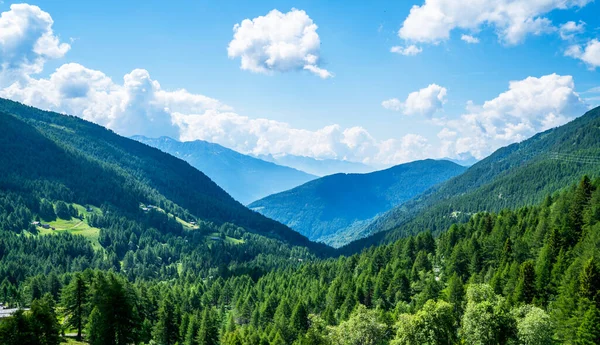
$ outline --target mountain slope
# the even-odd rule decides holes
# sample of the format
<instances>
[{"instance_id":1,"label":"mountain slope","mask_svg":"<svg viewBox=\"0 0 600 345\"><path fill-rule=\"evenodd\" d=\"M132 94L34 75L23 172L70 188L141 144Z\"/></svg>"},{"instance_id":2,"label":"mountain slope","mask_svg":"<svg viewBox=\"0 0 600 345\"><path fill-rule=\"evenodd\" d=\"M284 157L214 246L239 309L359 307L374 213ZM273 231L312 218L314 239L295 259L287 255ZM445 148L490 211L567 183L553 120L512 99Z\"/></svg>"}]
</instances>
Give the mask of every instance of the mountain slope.
<instances>
[{"instance_id":1,"label":"mountain slope","mask_svg":"<svg viewBox=\"0 0 600 345\"><path fill-rule=\"evenodd\" d=\"M336 174L317 179L285 192L273 195L252 203L249 207L273 219L280 221L312 239L335 245L344 244L360 235L361 224L375 216L409 199L435 185L463 172L466 168L448 161L423 160L400 165L384 170L366 174Z\"/></svg>"},{"instance_id":2,"label":"mountain slope","mask_svg":"<svg viewBox=\"0 0 600 345\"><path fill-rule=\"evenodd\" d=\"M295 245L308 246L317 250L327 250L321 245L313 244L305 237L281 224L248 209L233 199L205 175L182 160L140 143L120 136L109 130L76 117L43 111L14 102L0 99L0 127L3 131L0 142L0 190L18 193L26 198L32 196L98 206L109 205L125 215L139 213L139 203L155 205L179 217L209 221L217 224L232 223L242 227L248 231L274 238Z\"/></svg>"},{"instance_id":3,"label":"mountain slope","mask_svg":"<svg viewBox=\"0 0 600 345\"><path fill-rule=\"evenodd\" d=\"M467 220L472 213L482 211L496 211L507 208L536 204L549 195L576 182L583 175L598 176L600 172L600 106L565 125L540 133L529 139L497 150L490 156L475 164L462 174L448 181L377 218L366 230L374 236L350 244L345 250L352 252L373 244L392 241L405 235L429 229L435 232L440 231L456 220Z\"/></svg>"},{"instance_id":4,"label":"mountain slope","mask_svg":"<svg viewBox=\"0 0 600 345\"><path fill-rule=\"evenodd\" d=\"M245 204L282 191L290 189L316 178L317 177L298 170L268 162L230 150L220 145L203 141L180 142L169 137L149 138L142 136L134 136L133 139L159 149L174 156L186 161L191 165L204 173L237 200Z\"/></svg>"}]
</instances>

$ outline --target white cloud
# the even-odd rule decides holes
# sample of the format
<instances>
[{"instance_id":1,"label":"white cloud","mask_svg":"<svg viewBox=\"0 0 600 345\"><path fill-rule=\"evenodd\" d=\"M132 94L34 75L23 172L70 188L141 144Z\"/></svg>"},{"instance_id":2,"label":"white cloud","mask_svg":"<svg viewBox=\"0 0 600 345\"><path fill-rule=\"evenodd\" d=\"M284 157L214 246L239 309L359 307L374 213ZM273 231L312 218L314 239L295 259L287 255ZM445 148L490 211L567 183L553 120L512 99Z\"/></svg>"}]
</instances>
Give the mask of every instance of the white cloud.
<instances>
[{"instance_id":1,"label":"white cloud","mask_svg":"<svg viewBox=\"0 0 600 345\"><path fill-rule=\"evenodd\" d=\"M476 44L480 42L478 38L471 35L463 34L460 39L470 44Z\"/></svg>"},{"instance_id":2,"label":"white cloud","mask_svg":"<svg viewBox=\"0 0 600 345\"><path fill-rule=\"evenodd\" d=\"M382 141L376 140L365 128L357 127L344 128L334 124L314 131L294 128L287 123L260 118L252 119L233 112L232 108L215 99L183 90L167 91L143 69L137 69L125 75L121 83L117 83L100 71L90 69L78 64L72 63L61 66L47 78L34 78L28 76L23 80L0 90L0 96L44 109L75 115L107 127L120 134L128 136L138 134L154 137L166 135L183 140L201 139L220 144L243 153L259 155L268 154L276 155L287 154L306 156L323 159L342 159L373 164L395 164L424 157L424 149L429 147L425 138L413 135Z\"/></svg>"},{"instance_id":3,"label":"white cloud","mask_svg":"<svg viewBox=\"0 0 600 345\"><path fill-rule=\"evenodd\" d=\"M573 45L568 48L565 52L565 56L567 56L578 59L586 63L588 67L592 70L600 66L600 41L597 39L592 39L583 47L579 45Z\"/></svg>"},{"instance_id":4,"label":"white cloud","mask_svg":"<svg viewBox=\"0 0 600 345\"><path fill-rule=\"evenodd\" d=\"M575 91L574 82L572 76L562 76L555 74L551 74L539 78L531 77L518 81L512 81L509 85L509 90L477 107L471 103L467 107L468 112L457 119L445 121L446 129L441 131L438 135L447 151L445 154L451 157L470 152L475 158L482 158L500 147L524 140L541 131L559 126L584 113L589 108Z\"/></svg>"},{"instance_id":5,"label":"white cloud","mask_svg":"<svg viewBox=\"0 0 600 345\"><path fill-rule=\"evenodd\" d=\"M486 1L482 0L466 1L444 0L427 0L420 6L413 6L398 33L399 37L411 42L436 43L447 40L453 30L458 29L477 31L487 26L493 27L496 31L498 38L503 42L510 45L521 43L528 34L537 35L554 30L551 21L543 15L557 9L567 9L575 7L582 7L593 0L508 0Z\"/></svg>"},{"instance_id":6,"label":"white cloud","mask_svg":"<svg viewBox=\"0 0 600 345\"><path fill-rule=\"evenodd\" d=\"M400 54L406 56L414 56L419 54L422 52L422 48L418 47L415 45L410 45L405 47L399 46L395 46L390 49L390 52Z\"/></svg>"},{"instance_id":7,"label":"white cloud","mask_svg":"<svg viewBox=\"0 0 600 345\"><path fill-rule=\"evenodd\" d=\"M208 110L229 110L230 108L213 99L205 96L192 94L182 89L170 92L161 89L160 84L151 78L147 70L137 69L124 76L122 85L115 83L102 72L86 68L80 64L69 63L61 66L47 78L35 79L27 75L23 81L16 82L0 91L0 96L45 109L76 115L114 130L123 135L141 134L151 136L169 135L175 137L179 137L179 128L173 123L171 114L176 111L189 112L200 112Z\"/></svg>"},{"instance_id":8,"label":"white cloud","mask_svg":"<svg viewBox=\"0 0 600 345\"><path fill-rule=\"evenodd\" d=\"M234 37L228 47L228 57L241 59L241 69L257 73L285 72L295 70L307 70L322 78L333 77L332 73L318 66L320 47L320 39L316 31L318 27L308 15L302 10L293 9L285 14L277 10L273 10L266 15L251 19L246 19L233 27Z\"/></svg>"},{"instance_id":9,"label":"white cloud","mask_svg":"<svg viewBox=\"0 0 600 345\"><path fill-rule=\"evenodd\" d=\"M409 94L405 101L403 102L396 98L393 98L382 102L382 106L387 109L402 112L406 115L413 115L418 114L430 117L437 111L442 109L443 105L446 101L447 89L436 84L430 84L429 86Z\"/></svg>"},{"instance_id":10,"label":"white cloud","mask_svg":"<svg viewBox=\"0 0 600 345\"><path fill-rule=\"evenodd\" d=\"M46 12L42 11L39 7L26 4L12 4L10 10L0 14L0 86L7 85L29 74L38 73L43 69L44 64L47 60L63 57L70 48L69 44L60 42L59 38L52 31L53 21L50 15Z\"/></svg>"},{"instance_id":11,"label":"white cloud","mask_svg":"<svg viewBox=\"0 0 600 345\"><path fill-rule=\"evenodd\" d=\"M576 34L584 32L586 23L582 21L579 21L579 23L577 23L573 21L568 21L560 26L559 29L559 33L560 37L564 40L569 40L573 38Z\"/></svg>"}]
</instances>

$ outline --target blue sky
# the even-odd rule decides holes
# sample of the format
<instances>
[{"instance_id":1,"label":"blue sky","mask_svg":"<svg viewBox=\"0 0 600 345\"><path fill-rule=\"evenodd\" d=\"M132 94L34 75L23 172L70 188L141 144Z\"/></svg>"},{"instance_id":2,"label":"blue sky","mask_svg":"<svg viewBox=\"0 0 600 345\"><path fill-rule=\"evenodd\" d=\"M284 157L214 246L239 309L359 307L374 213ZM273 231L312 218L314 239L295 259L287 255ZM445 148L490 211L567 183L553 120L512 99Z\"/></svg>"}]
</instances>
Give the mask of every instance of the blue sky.
<instances>
[{"instance_id":1,"label":"blue sky","mask_svg":"<svg viewBox=\"0 0 600 345\"><path fill-rule=\"evenodd\" d=\"M52 17L52 35L71 46L65 54L44 55L40 73L26 73L26 78L4 77L1 95L52 110L71 113L110 127L123 134L171 135L186 140L206 138L245 153L297 154L323 158L348 159L378 165L387 165L420 158L471 155L481 158L500 146L526 138L536 132L566 122L599 102L600 93L584 92L600 85L594 39L600 38L600 3L583 0L567 2L566 9L554 9L552 0L504 0L527 13L524 23L534 25L513 42L502 33L504 29L518 27L517 23L484 21L479 24L433 28L424 34L413 31L401 37L399 32L409 17L421 25L411 11L412 6L419 6L425 14L435 9L436 3L453 3L447 0L420 1L336 1L209 1L106 1L63 1L30 2ZM157 81L164 93L184 88L190 95L202 95L219 102L220 106L177 112L178 129L161 131L161 125L176 118L169 109L166 120L156 120L163 115L164 105L150 96L134 99L153 99L150 103L129 105L107 118L57 95L31 96L59 67L74 63L102 73L118 86L123 84L123 76L141 68L149 74L139 77L151 83ZM265 16L275 8L285 15L293 9L304 11L308 19L318 26L319 49L311 51L319 57L314 67L331 72L335 76L324 79L302 68L275 68L264 74L241 69L240 56L228 57L228 46L234 38L233 26L245 20ZM420 110L410 111L407 96L432 84L444 89L440 103ZM483 110L482 105L509 90L509 81L523 81L530 77L537 78L516 86L514 92ZM412 45L423 51L409 57L389 51L394 46L407 47ZM560 26L570 21L586 24L561 39ZM483 4L473 10L478 17L505 12ZM236 116L265 120L237 128ZM476 127L487 127L483 135L471 136L468 129L474 122ZM396 111L384 108L382 101L398 99ZM472 45L460 39L463 34L476 37L479 42ZM274 32L290 21L285 18L269 28ZM548 98L564 97L566 101L547 106ZM0 7L0 12L10 12L12 3L5 1ZM532 88L538 88L524 99L513 99ZM552 97L542 91L557 88L559 96ZM191 109L190 105L169 103L172 108ZM221 121L215 124L207 117L221 114ZM570 79L549 78L536 80L553 74ZM134 111L154 114L148 119ZM206 118L187 118L201 112ZM322 130L336 124L337 130ZM272 129L268 120L278 122ZM466 110L468 100L475 104ZM438 135L445 128L448 136ZM444 13L446 19L457 14ZM511 128L500 128L508 122Z\"/></svg>"}]
</instances>

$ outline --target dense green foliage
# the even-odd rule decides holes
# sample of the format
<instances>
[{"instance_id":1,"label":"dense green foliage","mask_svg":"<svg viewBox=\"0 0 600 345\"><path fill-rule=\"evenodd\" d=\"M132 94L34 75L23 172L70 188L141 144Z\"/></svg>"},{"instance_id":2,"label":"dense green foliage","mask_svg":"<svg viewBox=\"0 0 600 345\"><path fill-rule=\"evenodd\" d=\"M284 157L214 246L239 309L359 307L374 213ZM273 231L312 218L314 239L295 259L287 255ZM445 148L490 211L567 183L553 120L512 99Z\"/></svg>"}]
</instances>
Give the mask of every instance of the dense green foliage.
<instances>
[{"instance_id":1,"label":"dense green foliage","mask_svg":"<svg viewBox=\"0 0 600 345\"><path fill-rule=\"evenodd\" d=\"M600 301L600 228L600 179L593 182L585 176L578 184L559 194L548 196L541 204L493 213L477 213L468 222L455 224L437 238L428 232L399 240L392 244L372 248L354 256L306 262L299 265L288 261L260 276L211 272L187 268L182 272L173 271L171 276L137 274L118 262L107 263L108 258L96 258L99 263L109 264L116 273L106 272L106 267L69 274L67 262L75 262L89 253L71 254L71 259L52 264L62 272L43 276L29 275L5 291L14 291L0 296L9 303L35 301L48 292L59 304L58 313L72 317L78 312L77 301L82 300L85 339L93 344L121 344L154 341L159 344L365 344L553 344L597 344ZM13 241L29 245L41 241L63 241L61 246L69 247L78 240L66 241L60 236L37 238L14 235ZM24 254L22 247L0 246L0 262L6 264ZM2 325L14 325L10 318ZM63 327L73 328L74 321Z\"/></svg>"},{"instance_id":2,"label":"dense green foliage","mask_svg":"<svg viewBox=\"0 0 600 345\"><path fill-rule=\"evenodd\" d=\"M246 155L241 154L217 144L199 140L188 142L180 142L169 137L153 138L148 138L141 136L134 136L133 139L154 147L188 162L192 166L203 172L237 200L244 204L260 199L269 195L290 189L316 178L316 176L291 168L279 165Z\"/></svg>"},{"instance_id":3,"label":"dense green foliage","mask_svg":"<svg viewBox=\"0 0 600 345\"><path fill-rule=\"evenodd\" d=\"M466 168L448 161L423 160L399 165L385 170L364 174L337 174L323 177L287 191L267 197L252 203L249 207L298 231L312 240L320 241L338 247L366 235L361 231L375 216L420 194L431 187L463 172Z\"/></svg>"},{"instance_id":4,"label":"dense green foliage","mask_svg":"<svg viewBox=\"0 0 600 345\"><path fill-rule=\"evenodd\" d=\"M202 344L245 345L282 344L306 345L497 344L600 344L600 179L583 178L558 192L548 193L595 163L561 160L542 177L529 170L533 177L520 181L524 189L545 181L551 186L535 193L546 193L538 203L494 212L477 212L466 219L423 213L441 217L434 232L396 233L397 240L348 257L318 258L328 251L284 227L244 208L199 172L175 158L75 118L40 111L9 102L0 102L0 107L21 115L1 113L0 164L0 302L10 307L30 307L0 321L0 344L58 344L61 332L75 334L91 344ZM582 152L596 144L597 113L590 113L582 121L592 128L574 126ZM47 222L84 224L98 233L92 238L47 229ZM571 133L559 131L566 146L573 146ZM428 229L415 220L413 231ZM533 195L523 203L531 204L538 196ZM546 181L555 176L558 182Z\"/></svg>"},{"instance_id":5,"label":"dense green foliage","mask_svg":"<svg viewBox=\"0 0 600 345\"><path fill-rule=\"evenodd\" d=\"M567 124L538 134L528 140L501 148L488 157L475 164L463 173L441 184L427 192L389 211L365 228L365 232L376 235L352 243L345 248L347 253L353 253L374 244L390 243L409 234L414 234L427 229L437 233L446 229L454 222L467 220L473 213L485 211L496 212L503 209L538 204L547 195L555 192L575 182L583 175L597 176L600 169L600 106Z\"/></svg>"}]
</instances>

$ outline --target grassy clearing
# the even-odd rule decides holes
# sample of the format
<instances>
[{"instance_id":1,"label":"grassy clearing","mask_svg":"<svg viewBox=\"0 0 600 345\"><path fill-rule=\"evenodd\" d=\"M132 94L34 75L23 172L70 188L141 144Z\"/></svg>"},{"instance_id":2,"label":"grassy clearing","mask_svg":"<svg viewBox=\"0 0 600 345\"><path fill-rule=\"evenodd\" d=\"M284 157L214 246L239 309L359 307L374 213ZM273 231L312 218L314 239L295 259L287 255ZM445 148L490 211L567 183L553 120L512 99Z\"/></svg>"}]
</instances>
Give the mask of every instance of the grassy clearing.
<instances>
[{"instance_id":1,"label":"grassy clearing","mask_svg":"<svg viewBox=\"0 0 600 345\"><path fill-rule=\"evenodd\" d=\"M69 220L56 218L58 219L51 221L42 220L42 223L48 224L56 230L49 229L45 229L41 227L37 227L39 235L46 235L57 234L61 232L68 232L75 235L80 235L88 239L95 249L100 249L101 247L98 242L99 233L100 229L90 226L87 221L87 216L91 214L102 214L102 211L96 207L91 207L91 212L88 212L84 206L76 204L73 205L83 217L83 219L73 218Z\"/></svg>"},{"instance_id":2,"label":"grassy clearing","mask_svg":"<svg viewBox=\"0 0 600 345\"><path fill-rule=\"evenodd\" d=\"M238 245L245 243L245 241L241 239L237 239L232 237L226 236L224 240L227 243ZM211 233L211 234L207 236L207 240L210 241L214 241L213 238L213 237L218 238L220 238L220 234L216 232L215 233Z\"/></svg>"}]
</instances>

